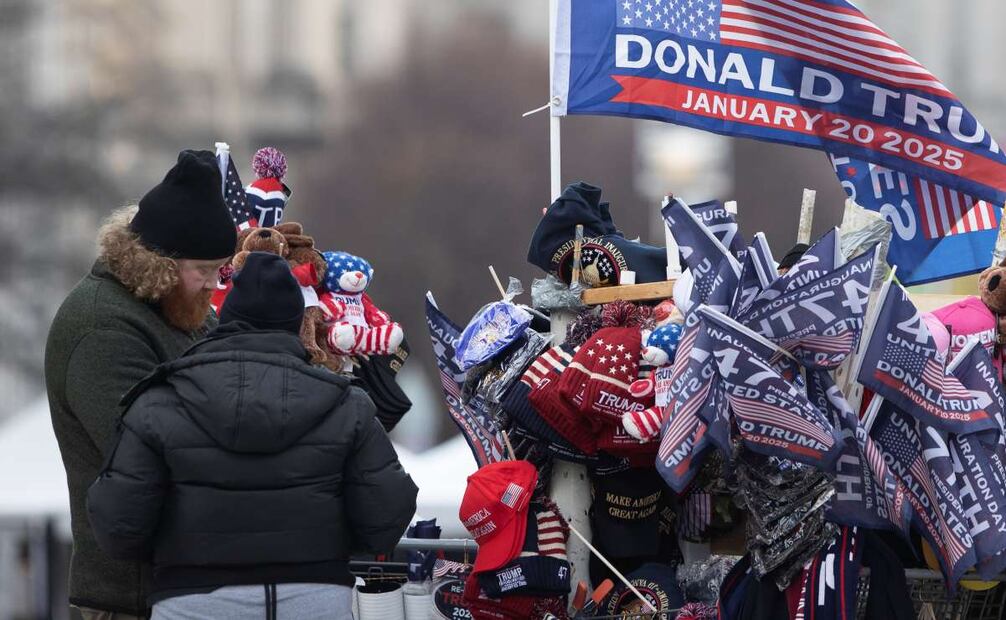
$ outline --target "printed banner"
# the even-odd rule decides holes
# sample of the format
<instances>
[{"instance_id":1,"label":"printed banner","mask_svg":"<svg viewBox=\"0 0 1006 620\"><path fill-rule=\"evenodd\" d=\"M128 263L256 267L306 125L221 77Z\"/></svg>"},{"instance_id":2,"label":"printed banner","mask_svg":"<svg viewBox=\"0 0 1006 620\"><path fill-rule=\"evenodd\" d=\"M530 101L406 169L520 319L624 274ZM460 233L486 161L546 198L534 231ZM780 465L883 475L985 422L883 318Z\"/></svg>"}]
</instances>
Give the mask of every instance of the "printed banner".
<instances>
[{"instance_id":1,"label":"printed banner","mask_svg":"<svg viewBox=\"0 0 1006 620\"><path fill-rule=\"evenodd\" d=\"M955 586L964 572L975 565L976 557L972 538L960 503L955 494L956 490L931 468L941 469L948 466L948 461L934 440L934 428L898 411L894 404L876 396L880 405L870 433L881 449L889 469L905 487L923 536L933 547L939 560L948 584L951 588Z\"/></svg>"},{"instance_id":2,"label":"printed banner","mask_svg":"<svg viewBox=\"0 0 1006 620\"><path fill-rule=\"evenodd\" d=\"M502 435L499 428L486 411L467 407L462 403L461 392L467 374L458 368L455 358L455 348L461 329L439 310L428 293L425 302L427 326L431 337L433 349L449 414L462 433L469 445L479 467L498 461L507 460Z\"/></svg>"},{"instance_id":3,"label":"printed banner","mask_svg":"<svg viewBox=\"0 0 1006 620\"><path fill-rule=\"evenodd\" d=\"M713 132L819 149L838 156L874 162L999 206L1006 200L1006 157L998 144L952 92L851 3L844 0L699 0L693 1L559 0L555 39L552 113L630 116L665 121Z\"/></svg>"},{"instance_id":4,"label":"printed banner","mask_svg":"<svg viewBox=\"0 0 1006 620\"><path fill-rule=\"evenodd\" d=\"M737 318L742 323L789 352L805 366L832 369L838 367L856 347L862 331L864 317L869 301L870 287L877 253L871 249L845 265L779 297L757 303L755 309Z\"/></svg>"},{"instance_id":5,"label":"printed banner","mask_svg":"<svg viewBox=\"0 0 1006 620\"><path fill-rule=\"evenodd\" d=\"M878 301L880 308L871 339L864 351L858 381L926 425L931 425L942 431L961 434L993 430L999 426L985 408L989 403L989 399L966 389L956 377L945 374L945 357L940 355L927 327L904 289L900 285L887 282Z\"/></svg>"},{"instance_id":6,"label":"printed banner","mask_svg":"<svg viewBox=\"0 0 1006 620\"><path fill-rule=\"evenodd\" d=\"M898 279L905 287L975 273L990 266L1003 204L979 199L921 177L900 172L861 160L831 155L830 160L846 193L860 206L879 213L892 224L892 236L887 257L889 263L898 267Z\"/></svg>"},{"instance_id":7,"label":"printed banner","mask_svg":"<svg viewBox=\"0 0 1006 620\"><path fill-rule=\"evenodd\" d=\"M811 369L808 374L807 387L808 399L821 411L829 412L832 423L842 434L841 452L836 462L834 485L835 492L828 510L828 519L844 525L874 529L891 529L908 535L911 521L911 508L905 495L905 489L889 471L879 448L871 438L827 371Z\"/></svg>"}]
</instances>

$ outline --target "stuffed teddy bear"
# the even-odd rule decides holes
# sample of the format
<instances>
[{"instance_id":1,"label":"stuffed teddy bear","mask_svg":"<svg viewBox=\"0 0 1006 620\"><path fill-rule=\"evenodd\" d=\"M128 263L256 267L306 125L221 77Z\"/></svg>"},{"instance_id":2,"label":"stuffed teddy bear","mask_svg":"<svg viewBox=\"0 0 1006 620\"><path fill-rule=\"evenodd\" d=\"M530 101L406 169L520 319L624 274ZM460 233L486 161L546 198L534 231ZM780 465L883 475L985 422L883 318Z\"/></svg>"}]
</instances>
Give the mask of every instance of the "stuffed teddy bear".
<instances>
[{"instance_id":1,"label":"stuffed teddy bear","mask_svg":"<svg viewBox=\"0 0 1006 620\"><path fill-rule=\"evenodd\" d=\"M324 292L320 296L320 302L329 324L327 342L332 350L342 355L385 355L397 350L405 336L400 325L392 321L388 314L378 309L364 292L372 279L373 269L366 260L344 252L324 252L324 256L327 266L323 283Z\"/></svg>"},{"instance_id":2,"label":"stuffed teddy bear","mask_svg":"<svg viewBox=\"0 0 1006 620\"><path fill-rule=\"evenodd\" d=\"M656 395L658 378L662 368L666 368L673 363L683 328L679 323L667 323L654 330L645 337L645 345L641 352L641 357L645 363L656 368L649 378L637 380L630 386L630 390L637 397ZM628 434L642 442L650 440L658 434L662 423L664 404L659 398L655 398L656 404L641 411L629 411L622 415L622 426Z\"/></svg>"},{"instance_id":3,"label":"stuffed teddy bear","mask_svg":"<svg viewBox=\"0 0 1006 620\"><path fill-rule=\"evenodd\" d=\"M239 271L243 266L248 255L252 252L264 252L273 253L285 258L289 255L289 248L286 238L280 231L270 228L248 228L239 232L237 242L238 250L230 261L235 271Z\"/></svg>"},{"instance_id":4,"label":"stuffed teddy bear","mask_svg":"<svg viewBox=\"0 0 1006 620\"><path fill-rule=\"evenodd\" d=\"M990 354L1000 376L1002 372L1002 356L998 346L1006 332L1006 261L999 265L988 268L979 275L979 296L968 296L931 312L950 331L950 358L957 354L966 344L969 339L977 338Z\"/></svg>"},{"instance_id":5,"label":"stuffed teddy bear","mask_svg":"<svg viewBox=\"0 0 1006 620\"><path fill-rule=\"evenodd\" d=\"M315 247L313 238L304 234L303 226L296 222L285 222L272 227L285 237L288 249L286 258L301 288L305 303L305 310L300 336L302 342L310 355L311 364L322 365L336 372L342 371L346 365L344 360L330 354L326 342L327 326L317 291L328 266L323 256Z\"/></svg>"}]
</instances>

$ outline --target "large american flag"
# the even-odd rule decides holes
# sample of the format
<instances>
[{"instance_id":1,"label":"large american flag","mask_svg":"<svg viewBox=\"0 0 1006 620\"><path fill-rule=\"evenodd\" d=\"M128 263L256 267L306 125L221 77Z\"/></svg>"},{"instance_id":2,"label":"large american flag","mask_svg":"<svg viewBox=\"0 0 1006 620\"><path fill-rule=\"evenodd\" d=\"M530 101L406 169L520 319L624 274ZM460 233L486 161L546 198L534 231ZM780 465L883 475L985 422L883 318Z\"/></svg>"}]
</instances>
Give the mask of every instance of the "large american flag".
<instances>
[{"instance_id":1,"label":"large american flag","mask_svg":"<svg viewBox=\"0 0 1006 620\"><path fill-rule=\"evenodd\" d=\"M940 95L954 97L947 88L899 45L851 4L839 0L617 0L618 27L653 29L700 41L716 42L785 55L903 88L907 86Z\"/></svg>"},{"instance_id":2,"label":"large american flag","mask_svg":"<svg viewBox=\"0 0 1006 620\"><path fill-rule=\"evenodd\" d=\"M997 229L997 218L995 210L989 203L933 183L914 176L914 189L918 199L921 229L926 239L937 239L952 235Z\"/></svg>"}]
</instances>

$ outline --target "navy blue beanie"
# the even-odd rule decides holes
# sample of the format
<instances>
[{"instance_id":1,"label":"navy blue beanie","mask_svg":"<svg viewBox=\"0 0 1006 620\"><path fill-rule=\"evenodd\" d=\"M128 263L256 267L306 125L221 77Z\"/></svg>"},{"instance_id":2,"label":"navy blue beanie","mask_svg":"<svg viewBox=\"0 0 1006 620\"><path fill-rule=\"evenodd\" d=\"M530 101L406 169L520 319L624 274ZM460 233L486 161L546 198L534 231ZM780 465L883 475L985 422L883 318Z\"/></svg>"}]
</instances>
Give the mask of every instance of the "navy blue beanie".
<instances>
[{"instance_id":1,"label":"navy blue beanie","mask_svg":"<svg viewBox=\"0 0 1006 620\"><path fill-rule=\"evenodd\" d=\"M568 185L559 197L550 205L533 234L528 252L528 262L568 282L571 277L574 237L576 225L584 225L584 240L581 256L585 271L594 269L600 284L618 285L622 270L636 271L636 283L664 281L666 277L666 249L626 239L616 228L611 217L609 204L600 202L601 189L583 182Z\"/></svg>"},{"instance_id":2,"label":"navy blue beanie","mask_svg":"<svg viewBox=\"0 0 1006 620\"><path fill-rule=\"evenodd\" d=\"M227 296L220 311L220 324L241 320L261 330L284 330L299 334L304 312L304 299L299 284L291 272L286 260L277 255L265 252L253 252L248 255L242 268L233 277L233 288Z\"/></svg>"}]
</instances>

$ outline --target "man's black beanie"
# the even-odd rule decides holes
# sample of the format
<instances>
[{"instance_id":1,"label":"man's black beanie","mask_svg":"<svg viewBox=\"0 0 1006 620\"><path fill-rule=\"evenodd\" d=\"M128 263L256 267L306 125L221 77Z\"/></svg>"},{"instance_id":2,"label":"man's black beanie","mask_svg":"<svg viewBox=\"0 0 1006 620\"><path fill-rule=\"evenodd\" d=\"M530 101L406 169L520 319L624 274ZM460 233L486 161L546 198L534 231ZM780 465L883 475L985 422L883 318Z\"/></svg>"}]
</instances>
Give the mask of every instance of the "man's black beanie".
<instances>
[{"instance_id":1,"label":"man's black beanie","mask_svg":"<svg viewBox=\"0 0 1006 620\"><path fill-rule=\"evenodd\" d=\"M241 270L232 277L233 286L222 306L219 319L221 324L233 321L242 321L262 330L286 330L299 335L304 312L304 298L299 285L285 260L277 255L265 252L252 252L248 256Z\"/></svg>"},{"instance_id":2,"label":"man's black beanie","mask_svg":"<svg viewBox=\"0 0 1006 620\"><path fill-rule=\"evenodd\" d=\"M236 238L235 225L222 195L222 179L216 158L211 151L184 150L179 153L176 165L170 169L162 182L150 190L139 202L139 209L129 228L138 235L145 247L172 258L210 260L228 258L235 252Z\"/></svg>"}]
</instances>

